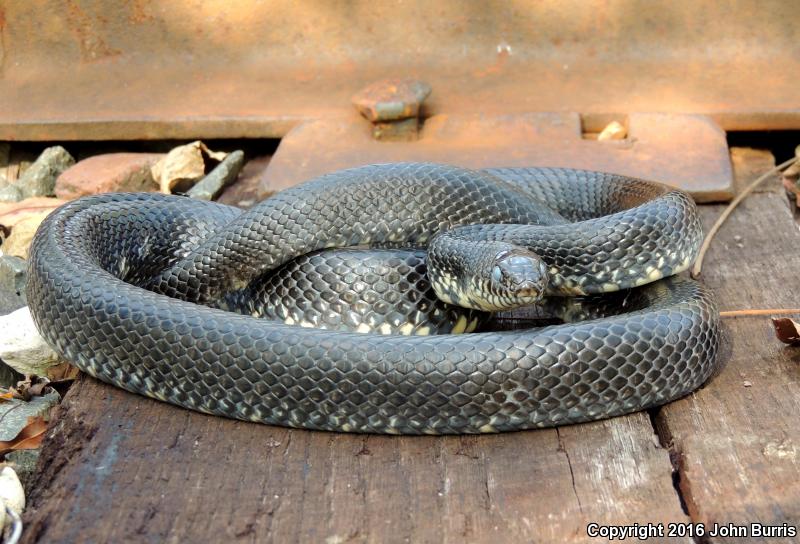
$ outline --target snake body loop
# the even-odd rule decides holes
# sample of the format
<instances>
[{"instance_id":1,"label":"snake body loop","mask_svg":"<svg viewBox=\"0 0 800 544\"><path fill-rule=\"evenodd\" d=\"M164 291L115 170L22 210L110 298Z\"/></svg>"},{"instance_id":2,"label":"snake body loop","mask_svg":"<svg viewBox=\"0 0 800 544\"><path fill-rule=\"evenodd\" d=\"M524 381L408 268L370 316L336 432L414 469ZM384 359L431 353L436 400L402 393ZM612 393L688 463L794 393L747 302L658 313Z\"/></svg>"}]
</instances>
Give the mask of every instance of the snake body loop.
<instances>
[{"instance_id":1,"label":"snake body loop","mask_svg":"<svg viewBox=\"0 0 800 544\"><path fill-rule=\"evenodd\" d=\"M702 237L694 204L686 194L657 184L602 173L557 169L500 169L478 172L427 163L370 166L331 174L275 195L246 212L215 204L153 194L109 194L83 198L67 204L49 216L41 226L31 247L28 298L35 322L46 340L63 356L89 374L131 391L207 413L273 424L322 430L406 434L474 433L528 429L610 417L662 404L698 388L714 371L719 339L719 316L709 291L691 280L675 277L650 283L688 268ZM338 330L338 320L324 331L221 310L229 302L292 280L280 302L291 310L305 298L300 314L285 313L280 319L338 306L324 286L349 284L325 272L315 281L299 274L297 260L347 262L350 254L313 253L328 248L376 245L429 249L428 264L435 287L456 301L475 292L463 287L471 254L449 250L471 240L514 244L540 256L548 272L550 294L595 294L631 288L604 317L529 330L430 336L363 334ZM393 294L394 306L361 293L354 308L382 304L392 316L410 303ZM419 302L429 287L389 270L390 276Z\"/></svg>"}]
</instances>

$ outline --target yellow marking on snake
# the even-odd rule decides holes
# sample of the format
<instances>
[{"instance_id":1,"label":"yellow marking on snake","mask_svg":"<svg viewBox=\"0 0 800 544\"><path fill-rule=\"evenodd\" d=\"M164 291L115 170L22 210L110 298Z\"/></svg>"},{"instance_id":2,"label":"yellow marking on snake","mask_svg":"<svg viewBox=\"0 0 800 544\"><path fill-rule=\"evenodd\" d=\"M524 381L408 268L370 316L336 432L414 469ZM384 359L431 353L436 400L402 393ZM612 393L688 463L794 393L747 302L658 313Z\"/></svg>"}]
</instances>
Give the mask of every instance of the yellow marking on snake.
<instances>
[{"instance_id":1,"label":"yellow marking on snake","mask_svg":"<svg viewBox=\"0 0 800 544\"><path fill-rule=\"evenodd\" d=\"M363 333L369 333L373 330L367 324L363 323L360 323L356 329L356 332Z\"/></svg>"},{"instance_id":2,"label":"yellow marking on snake","mask_svg":"<svg viewBox=\"0 0 800 544\"><path fill-rule=\"evenodd\" d=\"M452 329L452 334L460 334L465 332L467 324L467 320L465 316L461 315L458 319Z\"/></svg>"}]
</instances>

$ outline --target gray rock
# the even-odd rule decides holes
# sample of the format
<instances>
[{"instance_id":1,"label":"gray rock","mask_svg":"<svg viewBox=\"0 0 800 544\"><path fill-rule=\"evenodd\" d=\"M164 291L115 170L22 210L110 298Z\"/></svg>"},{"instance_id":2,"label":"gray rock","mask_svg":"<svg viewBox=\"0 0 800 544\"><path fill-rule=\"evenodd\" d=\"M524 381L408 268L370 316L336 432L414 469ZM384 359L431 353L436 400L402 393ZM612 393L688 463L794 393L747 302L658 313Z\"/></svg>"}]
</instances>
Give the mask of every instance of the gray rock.
<instances>
[{"instance_id":1,"label":"gray rock","mask_svg":"<svg viewBox=\"0 0 800 544\"><path fill-rule=\"evenodd\" d=\"M18 293L15 288L5 286L0 281L0 316L6 315L26 306L25 300ZM16 371L4 362L0 361L0 388L7 388L13 386L19 381L23 379L23 375ZM6 260L6 257L0 257L0 269L2 269L2 262ZM24 260L15 257L12 259L18 259L24 263Z\"/></svg>"},{"instance_id":2,"label":"gray rock","mask_svg":"<svg viewBox=\"0 0 800 544\"><path fill-rule=\"evenodd\" d=\"M14 185L21 190L23 199L38 196L53 196L57 177L75 163L74 159L62 146L54 146L44 150L34 163L20 177Z\"/></svg>"},{"instance_id":3,"label":"gray rock","mask_svg":"<svg viewBox=\"0 0 800 544\"><path fill-rule=\"evenodd\" d=\"M7 179L6 171L8 167L10 159L10 144L7 142L0 142L0 188L6 187L9 183Z\"/></svg>"},{"instance_id":4,"label":"gray rock","mask_svg":"<svg viewBox=\"0 0 800 544\"><path fill-rule=\"evenodd\" d=\"M17 202L23 200L23 192L18 186L14 185L8 185L0 189L0 202Z\"/></svg>"},{"instance_id":5,"label":"gray rock","mask_svg":"<svg viewBox=\"0 0 800 544\"><path fill-rule=\"evenodd\" d=\"M27 304L25 290L27 280L27 261L17 256L9 255L0 256L0 289L6 292L13 292L23 303Z\"/></svg>"},{"instance_id":6,"label":"gray rock","mask_svg":"<svg viewBox=\"0 0 800 544\"><path fill-rule=\"evenodd\" d=\"M5 441L9 441L16 437L25 426L29 417L33 417L44 414L44 412L59 402L61 396L54 391L43 396L38 397L34 397L29 401L25 401L16 399L0 404L0 440Z\"/></svg>"},{"instance_id":7,"label":"gray rock","mask_svg":"<svg viewBox=\"0 0 800 544\"><path fill-rule=\"evenodd\" d=\"M208 174L194 185L186 194L192 198L203 200L213 200L218 197L224 188L237 179L244 163L244 153L239 150L229 153L226 158L215 168Z\"/></svg>"},{"instance_id":8,"label":"gray rock","mask_svg":"<svg viewBox=\"0 0 800 544\"><path fill-rule=\"evenodd\" d=\"M61 362L58 355L44 339L39 332L28 307L26 306L10 314L0 317L0 360L22 374L31 375L45 376L50 368Z\"/></svg>"},{"instance_id":9,"label":"gray rock","mask_svg":"<svg viewBox=\"0 0 800 544\"><path fill-rule=\"evenodd\" d=\"M33 450L16 450L5 455L5 460L11 464L18 476L23 487L27 490L29 484L35 472L40 453L39 449Z\"/></svg>"},{"instance_id":10,"label":"gray rock","mask_svg":"<svg viewBox=\"0 0 800 544\"><path fill-rule=\"evenodd\" d=\"M16 290L7 289L0 286L0 316L8 314L27 305L21 296L17 295Z\"/></svg>"},{"instance_id":11,"label":"gray rock","mask_svg":"<svg viewBox=\"0 0 800 544\"><path fill-rule=\"evenodd\" d=\"M24 379L24 376L15 371L15 370L3 362L0 362L0 387L5 388L9 388L16 385L20 381Z\"/></svg>"}]
</instances>

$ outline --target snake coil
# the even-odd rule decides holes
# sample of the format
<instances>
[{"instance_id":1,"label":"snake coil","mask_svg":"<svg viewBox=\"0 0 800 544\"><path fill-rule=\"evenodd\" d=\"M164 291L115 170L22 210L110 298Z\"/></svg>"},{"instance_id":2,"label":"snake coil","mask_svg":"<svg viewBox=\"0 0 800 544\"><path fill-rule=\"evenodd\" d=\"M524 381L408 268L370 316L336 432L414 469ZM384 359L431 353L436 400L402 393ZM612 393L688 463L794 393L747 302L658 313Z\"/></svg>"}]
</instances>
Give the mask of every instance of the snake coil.
<instances>
[{"instance_id":1,"label":"snake coil","mask_svg":"<svg viewBox=\"0 0 800 544\"><path fill-rule=\"evenodd\" d=\"M30 251L28 298L32 315L44 338L66 359L93 376L133 392L203 412L264 423L323 430L404 434L497 432L558 425L615 416L669 402L698 388L713 373L719 341L719 319L713 298L701 284L673 275L689 267L702 236L694 204L685 193L653 183L602 173L560 169L498 169L479 172L433 164L373 165L330 174L277 194L247 211L181 197L150 194L110 194L85 197L62 206L42 223ZM380 335L302 327L222 310L219 306L232 293L253 293L253 285L270 285L272 273L319 249L370 245L426 247L437 232L445 252L466 240L513 243L536 253L546 265L550 294L592 294L632 288L614 315L528 330L430 336ZM458 258L446 257L441 274L451 285L438 285L457 299L464 293L453 285L453 274L464 274ZM320 287L305 279L298 296L307 296L312 309Z\"/></svg>"}]
</instances>

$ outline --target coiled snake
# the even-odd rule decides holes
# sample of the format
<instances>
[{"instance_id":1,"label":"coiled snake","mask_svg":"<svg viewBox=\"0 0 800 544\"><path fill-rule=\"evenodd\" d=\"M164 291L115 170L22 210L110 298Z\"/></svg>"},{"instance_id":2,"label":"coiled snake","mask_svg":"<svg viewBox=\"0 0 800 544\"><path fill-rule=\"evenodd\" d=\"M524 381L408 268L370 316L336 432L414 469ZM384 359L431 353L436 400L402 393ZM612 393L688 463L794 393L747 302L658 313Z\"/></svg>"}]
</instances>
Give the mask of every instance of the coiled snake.
<instances>
[{"instance_id":1,"label":"coiled snake","mask_svg":"<svg viewBox=\"0 0 800 544\"><path fill-rule=\"evenodd\" d=\"M693 201L684 193L658 184L602 173L561 169L501 169L473 171L435 164L395 164L370 166L333 173L279 193L246 212L213 203L157 194L109 194L86 197L65 205L44 220L30 250L28 298L32 314L43 336L61 355L91 375L125 389L196 410L246 420L311 429L381 433L473 433L527 429L600 419L663 404L697 389L713 372L719 340L719 318L711 295L702 285L680 277L649 283L687 269L698 249L702 234ZM590 315L590 319L529 330L410 336L395 333L460 332L477 327L483 309L495 310L538 301L544 295L589 295L631 288L610 301L596 303L617 308ZM477 308L460 311L431 296L432 287L441 299ZM321 250L356 246L382 246L359 257L358 249Z\"/></svg>"}]
</instances>

